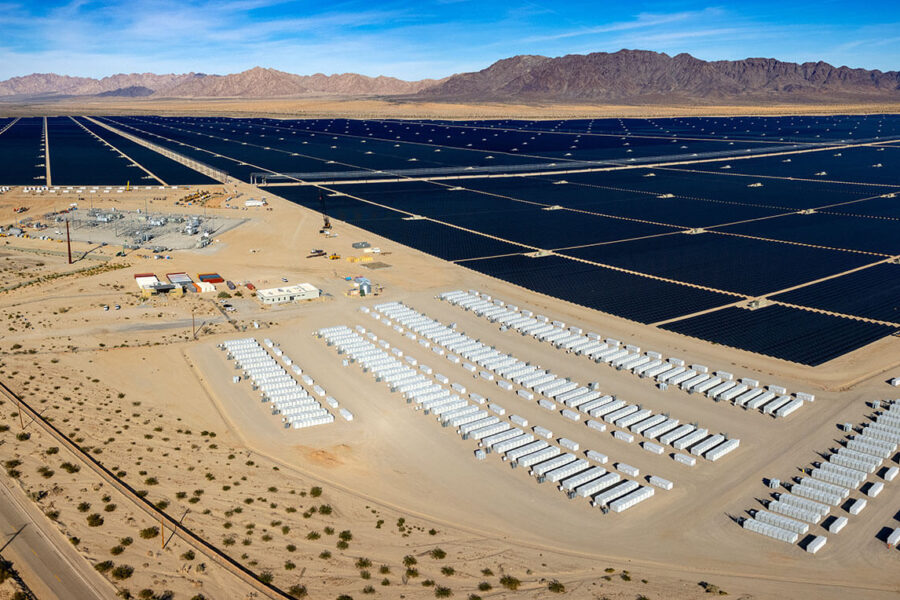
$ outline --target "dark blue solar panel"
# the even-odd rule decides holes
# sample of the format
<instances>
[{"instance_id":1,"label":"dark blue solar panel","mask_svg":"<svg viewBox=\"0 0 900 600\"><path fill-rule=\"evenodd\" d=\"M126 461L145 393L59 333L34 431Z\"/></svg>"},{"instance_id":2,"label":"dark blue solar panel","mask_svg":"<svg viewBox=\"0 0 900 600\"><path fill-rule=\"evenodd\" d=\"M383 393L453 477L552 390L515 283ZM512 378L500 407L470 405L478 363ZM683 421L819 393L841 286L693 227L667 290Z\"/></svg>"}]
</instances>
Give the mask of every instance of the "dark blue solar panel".
<instances>
[{"instance_id":1,"label":"dark blue solar panel","mask_svg":"<svg viewBox=\"0 0 900 600\"><path fill-rule=\"evenodd\" d=\"M887 197L879 197L870 199L860 202L848 203L840 206L830 207L825 211L829 213L844 214L877 217L885 217L900 220L900 192L893 194L888 194Z\"/></svg>"},{"instance_id":2,"label":"dark blue solar panel","mask_svg":"<svg viewBox=\"0 0 900 600\"><path fill-rule=\"evenodd\" d=\"M716 193L715 188L711 189L705 175L688 175L696 181L692 190L683 185L676 189L665 182L672 178L664 172L658 179L645 177L651 171L637 171L632 181L623 181L614 175L598 172L587 178L583 173L576 178L569 175L549 177L522 177L466 180L459 182L463 187L548 205L556 205L608 215L688 228L702 227L779 214L789 209L738 203L729 193ZM690 196L662 197L674 193L691 195ZM721 178L710 177L713 183ZM676 177L689 177L679 173Z\"/></svg>"},{"instance_id":3,"label":"dark blue solar panel","mask_svg":"<svg viewBox=\"0 0 900 600\"><path fill-rule=\"evenodd\" d=\"M579 174L565 174L555 178L589 185L646 191L655 195L673 194L677 197L702 199L723 202L794 210L819 207L871 197L890 192L892 188L868 185L845 185L816 181L789 180L737 175L720 167L734 163L702 163L671 169L641 169ZM694 170L702 167L711 171Z\"/></svg>"},{"instance_id":4,"label":"dark blue solar panel","mask_svg":"<svg viewBox=\"0 0 900 600\"><path fill-rule=\"evenodd\" d=\"M561 244L569 246L588 244L672 233L678 229L634 220L618 219L567 210L544 210L535 204L463 190L456 191L446 186L417 182L361 185L333 186L338 190L354 196L407 211L414 214L429 216L448 223L535 248L557 247Z\"/></svg>"},{"instance_id":5,"label":"dark blue solar panel","mask_svg":"<svg viewBox=\"0 0 900 600\"><path fill-rule=\"evenodd\" d=\"M132 163L123 157L115 150L99 141L69 117L49 117L48 122L48 131L51 165L51 177L53 185L124 185L129 182L135 185L143 184L158 185L159 181L149 175L140 168L128 166Z\"/></svg>"},{"instance_id":6,"label":"dark blue solar panel","mask_svg":"<svg viewBox=\"0 0 900 600\"><path fill-rule=\"evenodd\" d=\"M716 230L727 232L830 247L881 253L892 255L900 253L900 220L894 220L848 216L833 214L816 214L804 215L795 214L723 227Z\"/></svg>"},{"instance_id":7,"label":"dark blue solar panel","mask_svg":"<svg viewBox=\"0 0 900 600\"><path fill-rule=\"evenodd\" d=\"M752 296L762 295L874 262L877 258L870 255L758 240L734 236L711 233L694 235L683 234L568 250L562 250L563 254L640 272Z\"/></svg>"},{"instance_id":8,"label":"dark blue solar panel","mask_svg":"<svg viewBox=\"0 0 900 600\"><path fill-rule=\"evenodd\" d=\"M169 185L195 185L215 184L214 180L166 157L148 148L109 130L94 124L86 119L78 119L80 123L115 147Z\"/></svg>"},{"instance_id":9,"label":"dark blue solar panel","mask_svg":"<svg viewBox=\"0 0 900 600\"><path fill-rule=\"evenodd\" d=\"M331 217L342 220L386 238L446 260L456 260L529 251L522 246L510 244L487 237L425 220L404 220L404 214L345 197L327 197L327 212ZM302 187L278 187L278 195L317 211L321 206L316 188Z\"/></svg>"},{"instance_id":10,"label":"dark blue solar panel","mask_svg":"<svg viewBox=\"0 0 900 600\"><path fill-rule=\"evenodd\" d=\"M0 185L42 186L46 184L45 178L46 174L44 152L41 143L43 128L43 118L30 117L21 119L0 135Z\"/></svg>"},{"instance_id":11,"label":"dark blue solar panel","mask_svg":"<svg viewBox=\"0 0 900 600\"><path fill-rule=\"evenodd\" d=\"M732 307L663 325L662 328L712 342L811 366L816 366L894 333L897 328L777 305L771 305L754 311Z\"/></svg>"},{"instance_id":12,"label":"dark blue solar panel","mask_svg":"<svg viewBox=\"0 0 900 600\"><path fill-rule=\"evenodd\" d=\"M644 323L656 322L734 302L734 297L629 274L611 269L594 266L556 256L537 258L516 255L498 258L467 261L458 264L468 268L534 291L587 307Z\"/></svg>"},{"instance_id":13,"label":"dark blue solar panel","mask_svg":"<svg viewBox=\"0 0 900 600\"><path fill-rule=\"evenodd\" d=\"M882 184L896 186L900 185L900 149L879 147L858 147L825 150L787 156L777 156L730 161L731 172L838 181L852 183ZM720 167L714 163L707 163L690 167L702 170L716 170Z\"/></svg>"},{"instance_id":14,"label":"dark blue solar panel","mask_svg":"<svg viewBox=\"0 0 900 600\"><path fill-rule=\"evenodd\" d=\"M773 299L787 303L811 307L829 311L896 323L900 323L900 265L892 264L881 264L846 275L774 296Z\"/></svg>"}]
</instances>

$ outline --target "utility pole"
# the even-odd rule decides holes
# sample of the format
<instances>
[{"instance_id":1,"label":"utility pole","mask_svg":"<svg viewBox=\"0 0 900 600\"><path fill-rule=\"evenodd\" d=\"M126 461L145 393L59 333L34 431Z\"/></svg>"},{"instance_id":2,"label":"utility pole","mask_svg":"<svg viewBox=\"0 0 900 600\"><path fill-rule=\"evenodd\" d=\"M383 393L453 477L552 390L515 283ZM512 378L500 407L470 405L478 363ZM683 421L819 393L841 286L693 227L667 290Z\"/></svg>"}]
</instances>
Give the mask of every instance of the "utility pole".
<instances>
[{"instance_id":1,"label":"utility pole","mask_svg":"<svg viewBox=\"0 0 900 600\"><path fill-rule=\"evenodd\" d=\"M194 340L196 340L197 339L195 323L195 310L192 306L192 335Z\"/></svg>"},{"instance_id":2,"label":"utility pole","mask_svg":"<svg viewBox=\"0 0 900 600\"><path fill-rule=\"evenodd\" d=\"M161 549L165 550L165 524L164 520L161 516L160 519L160 525Z\"/></svg>"},{"instance_id":3,"label":"utility pole","mask_svg":"<svg viewBox=\"0 0 900 600\"><path fill-rule=\"evenodd\" d=\"M68 260L68 264L72 264L71 242L70 235L69 223L69 219L66 219L66 228L67 240Z\"/></svg>"}]
</instances>

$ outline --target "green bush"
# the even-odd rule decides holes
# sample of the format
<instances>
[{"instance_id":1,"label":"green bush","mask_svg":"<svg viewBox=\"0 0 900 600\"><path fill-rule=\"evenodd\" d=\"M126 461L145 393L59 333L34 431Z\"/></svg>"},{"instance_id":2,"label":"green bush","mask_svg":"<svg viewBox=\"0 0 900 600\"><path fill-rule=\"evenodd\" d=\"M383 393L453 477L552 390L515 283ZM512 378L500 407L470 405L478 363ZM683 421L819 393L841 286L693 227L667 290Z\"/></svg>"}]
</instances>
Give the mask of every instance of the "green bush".
<instances>
[{"instance_id":1,"label":"green bush","mask_svg":"<svg viewBox=\"0 0 900 600\"><path fill-rule=\"evenodd\" d=\"M139 534L142 539L152 539L156 537L160 534L159 528L155 526L152 526L141 530Z\"/></svg>"},{"instance_id":2,"label":"green bush","mask_svg":"<svg viewBox=\"0 0 900 600\"><path fill-rule=\"evenodd\" d=\"M554 580L548 583L548 590L554 593L564 593L566 590L565 586L557 580Z\"/></svg>"},{"instance_id":3,"label":"green bush","mask_svg":"<svg viewBox=\"0 0 900 600\"><path fill-rule=\"evenodd\" d=\"M114 567L114 563L110 560L106 560L98 563L94 565L94 568L101 573L105 573L109 571Z\"/></svg>"},{"instance_id":4,"label":"green bush","mask_svg":"<svg viewBox=\"0 0 900 600\"><path fill-rule=\"evenodd\" d=\"M429 553L432 558L438 560L443 560L446 556L446 552L439 548L435 548Z\"/></svg>"},{"instance_id":5,"label":"green bush","mask_svg":"<svg viewBox=\"0 0 900 600\"><path fill-rule=\"evenodd\" d=\"M288 594L295 598L305 598L308 594L306 586L301 584L295 584L288 589Z\"/></svg>"},{"instance_id":6,"label":"green bush","mask_svg":"<svg viewBox=\"0 0 900 600\"><path fill-rule=\"evenodd\" d=\"M117 580L122 580L127 579L131 577L134 571L133 567L126 565L119 565L113 569L112 574L113 578Z\"/></svg>"},{"instance_id":7,"label":"green bush","mask_svg":"<svg viewBox=\"0 0 900 600\"><path fill-rule=\"evenodd\" d=\"M94 513L87 517L87 522L89 526L94 527L98 527L104 525L104 519L100 514Z\"/></svg>"},{"instance_id":8,"label":"green bush","mask_svg":"<svg viewBox=\"0 0 900 600\"><path fill-rule=\"evenodd\" d=\"M503 587L514 591L518 589L521 584L520 580L510 575L505 575L500 578L500 582Z\"/></svg>"}]
</instances>

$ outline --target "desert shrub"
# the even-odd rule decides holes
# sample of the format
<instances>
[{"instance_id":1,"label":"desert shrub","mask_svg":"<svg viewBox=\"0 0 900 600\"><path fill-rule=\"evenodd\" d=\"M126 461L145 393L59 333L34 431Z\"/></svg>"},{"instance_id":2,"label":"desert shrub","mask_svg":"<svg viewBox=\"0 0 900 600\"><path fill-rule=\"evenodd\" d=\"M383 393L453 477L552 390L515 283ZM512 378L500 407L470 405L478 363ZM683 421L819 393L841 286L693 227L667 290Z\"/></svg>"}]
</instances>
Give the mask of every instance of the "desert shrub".
<instances>
[{"instance_id":1,"label":"desert shrub","mask_svg":"<svg viewBox=\"0 0 900 600\"><path fill-rule=\"evenodd\" d=\"M444 559L446 556L446 552L439 548L434 548L429 554L433 559L440 560Z\"/></svg>"},{"instance_id":2,"label":"desert shrub","mask_svg":"<svg viewBox=\"0 0 900 600\"><path fill-rule=\"evenodd\" d=\"M514 591L518 589L521 584L520 580L510 575L505 575L500 578L500 583L503 587Z\"/></svg>"},{"instance_id":3,"label":"desert shrub","mask_svg":"<svg viewBox=\"0 0 900 600\"><path fill-rule=\"evenodd\" d=\"M131 577L134 571L133 567L126 565L119 565L113 569L112 574L113 578L117 580L122 580L127 579Z\"/></svg>"},{"instance_id":4,"label":"desert shrub","mask_svg":"<svg viewBox=\"0 0 900 600\"><path fill-rule=\"evenodd\" d=\"M565 586L557 580L554 580L548 583L548 590L554 593L564 593L566 590Z\"/></svg>"},{"instance_id":5,"label":"desert shrub","mask_svg":"<svg viewBox=\"0 0 900 600\"><path fill-rule=\"evenodd\" d=\"M101 573L105 573L109 571L114 567L114 563L108 560L104 561L98 563L94 565L94 568Z\"/></svg>"},{"instance_id":6,"label":"desert shrub","mask_svg":"<svg viewBox=\"0 0 900 600\"><path fill-rule=\"evenodd\" d=\"M141 530L139 534L142 539L152 539L156 537L160 534L159 528L155 526L152 526Z\"/></svg>"},{"instance_id":7,"label":"desert shrub","mask_svg":"<svg viewBox=\"0 0 900 600\"><path fill-rule=\"evenodd\" d=\"M104 525L104 519L100 514L94 513L87 517L87 522L89 526L94 527L98 527Z\"/></svg>"},{"instance_id":8,"label":"desert shrub","mask_svg":"<svg viewBox=\"0 0 900 600\"><path fill-rule=\"evenodd\" d=\"M306 586L300 584L296 584L291 586L288 590L288 594L296 598L305 598L308 594Z\"/></svg>"}]
</instances>

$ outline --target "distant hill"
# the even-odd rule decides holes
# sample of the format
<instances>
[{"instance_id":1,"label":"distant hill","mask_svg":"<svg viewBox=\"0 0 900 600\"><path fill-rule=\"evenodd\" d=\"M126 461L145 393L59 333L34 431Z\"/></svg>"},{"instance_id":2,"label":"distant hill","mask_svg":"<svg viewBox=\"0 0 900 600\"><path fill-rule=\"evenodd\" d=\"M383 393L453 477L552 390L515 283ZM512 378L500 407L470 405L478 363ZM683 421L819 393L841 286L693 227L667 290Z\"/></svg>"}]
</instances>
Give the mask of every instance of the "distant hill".
<instances>
[{"instance_id":1,"label":"distant hill","mask_svg":"<svg viewBox=\"0 0 900 600\"><path fill-rule=\"evenodd\" d=\"M820 102L900 100L900 73L838 67L822 62L798 64L763 58L752 58L736 61L704 61L685 54L673 56L649 51L623 50L613 53L595 53L554 58L525 55L501 60L480 72L459 74L419 92L418 96L424 99L479 101L527 100L650 103L737 101L747 102L774 101L805 101Z\"/></svg>"},{"instance_id":2,"label":"distant hill","mask_svg":"<svg viewBox=\"0 0 900 600\"><path fill-rule=\"evenodd\" d=\"M78 96L120 96L131 97L146 96L175 97L270 97L320 94L358 96L414 94L441 81L437 80L406 81L390 77L370 77L352 73L332 75L317 74L309 76L302 76L271 69L258 67L239 73L227 75L210 75L199 73L157 75L153 74L123 74L97 79L50 74L36 74L13 78L0 82L0 96L16 96L20 97L57 95Z\"/></svg>"},{"instance_id":3,"label":"distant hill","mask_svg":"<svg viewBox=\"0 0 900 600\"><path fill-rule=\"evenodd\" d=\"M145 97L153 94L154 90L148 88L143 86L130 86L125 88L119 88L114 90L103 92L96 95L99 97Z\"/></svg>"},{"instance_id":4,"label":"distant hill","mask_svg":"<svg viewBox=\"0 0 900 600\"><path fill-rule=\"evenodd\" d=\"M259 67L230 75L188 74L122 74L96 79L50 74L36 74L0 81L0 97L104 96L205 98L214 97L266 98L320 95L360 97L369 96L391 96L399 99L471 102L566 102L648 104L811 102L843 103L900 101L900 73L832 66L823 62L797 64L764 58L752 58L736 61L704 61L686 54L670 55L648 51L623 50L616 52L556 57L522 55L500 60L484 70L433 80L407 81L385 76L371 77L352 73L300 75Z\"/></svg>"}]
</instances>

